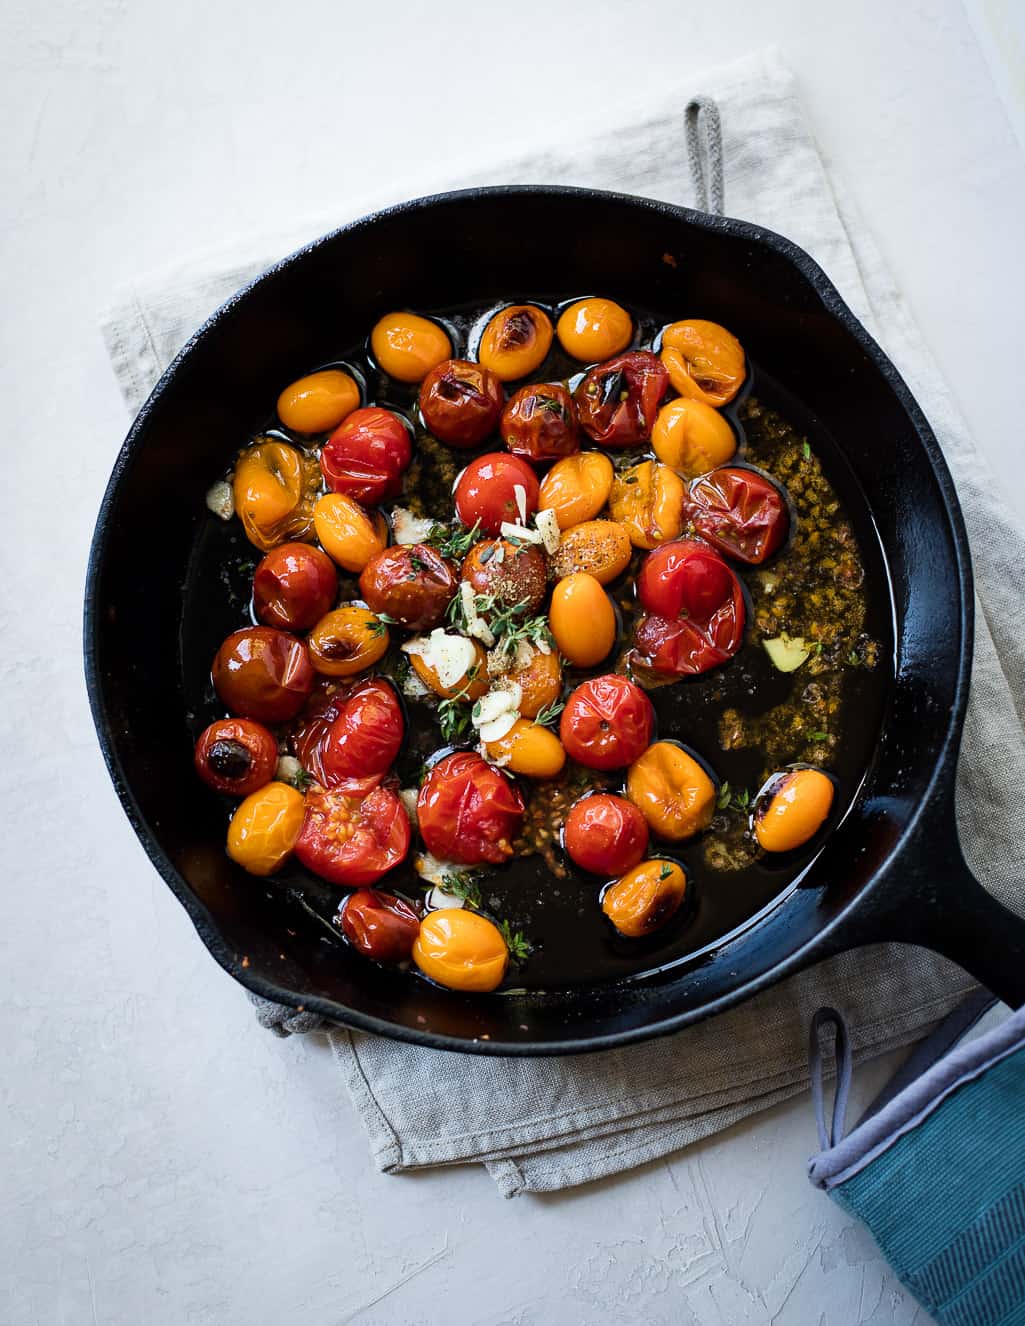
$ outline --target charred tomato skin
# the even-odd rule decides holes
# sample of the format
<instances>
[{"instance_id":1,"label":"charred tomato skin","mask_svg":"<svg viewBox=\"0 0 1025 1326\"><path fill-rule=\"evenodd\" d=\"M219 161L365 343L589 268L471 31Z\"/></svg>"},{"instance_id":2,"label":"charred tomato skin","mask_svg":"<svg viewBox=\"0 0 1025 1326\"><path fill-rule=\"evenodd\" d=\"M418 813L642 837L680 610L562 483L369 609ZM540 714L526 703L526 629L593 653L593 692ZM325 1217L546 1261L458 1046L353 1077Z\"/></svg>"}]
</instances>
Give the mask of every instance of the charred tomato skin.
<instances>
[{"instance_id":1,"label":"charred tomato skin","mask_svg":"<svg viewBox=\"0 0 1025 1326\"><path fill-rule=\"evenodd\" d=\"M574 400L570 392L560 384L538 383L521 387L507 402L501 416L500 433L511 454L533 464L545 464L576 453L580 447L580 432Z\"/></svg>"},{"instance_id":2,"label":"charred tomato skin","mask_svg":"<svg viewBox=\"0 0 1025 1326\"><path fill-rule=\"evenodd\" d=\"M228 795L247 796L273 779L278 759L277 742L269 730L260 723L247 719L222 719L210 724L198 738L193 759L197 773L214 790Z\"/></svg>"},{"instance_id":3,"label":"charred tomato skin","mask_svg":"<svg viewBox=\"0 0 1025 1326\"><path fill-rule=\"evenodd\" d=\"M505 400L501 381L494 373L478 364L463 360L447 359L428 372L422 383L419 395L419 406L426 427L436 438L450 446L464 448L477 446L497 428Z\"/></svg>"},{"instance_id":4,"label":"charred tomato skin","mask_svg":"<svg viewBox=\"0 0 1025 1326\"><path fill-rule=\"evenodd\" d=\"M669 383L668 373L658 357L647 351L630 351L596 366L585 375L574 394L580 424L584 432L602 447L615 448L635 446L649 439L659 408Z\"/></svg>"}]
</instances>

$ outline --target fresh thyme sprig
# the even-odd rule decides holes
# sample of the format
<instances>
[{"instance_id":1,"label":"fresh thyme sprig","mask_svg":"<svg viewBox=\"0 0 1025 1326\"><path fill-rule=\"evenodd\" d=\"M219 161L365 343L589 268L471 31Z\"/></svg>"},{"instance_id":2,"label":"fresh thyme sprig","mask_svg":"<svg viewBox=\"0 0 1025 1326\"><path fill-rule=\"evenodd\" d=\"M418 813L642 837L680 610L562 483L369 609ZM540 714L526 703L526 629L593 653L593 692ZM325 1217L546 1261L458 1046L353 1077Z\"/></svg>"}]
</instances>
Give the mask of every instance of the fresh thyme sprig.
<instances>
[{"instance_id":1,"label":"fresh thyme sprig","mask_svg":"<svg viewBox=\"0 0 1025 1326\"><path fill-rule=\"evenodd\" d=\"M560 715L565 706L563 701L553 701L552 703L541 708L533 720L536 725L545 726L553 726Z\"/></svg>"},{"instance_id":2,"label":"fresh thyme sprig","mask_svg":"<svg viewBox=\"0 0 1025 1326\"><path fill-rule=\"evenodd\" d=\"M479 877L472 871L452 871L443 873L440 887L444 892L460 898L475 909L480 909L483 904L479 884Z\"/></svg>"},{"instance_id":3,"label":"fresh thyme sprig","mask_svg":"<svg viewBox=\"0 0 1025 1326\"><path fill-rule=\"evenodd\" d=\"M751 795L747 789L734 790L728 781L724 781L721 786L717 798L717 809L722 810L737 809L743 811L748 809L751 803Z\"/></svg>"},{"instance_id":4,"label":"fresh thyme sprig","mask_svg":"<svg viewBox=\"0 0 1025 1326\"><path fill-rule=\"evenodd\" d=\"M478 519L471 528L459 527L456 531L440 523L435 524L424 542L434 548L443 556L460 560L481 537L480 523Z\"/></svg>"},{"instance_id":5,"label":"fresh thyme sprig","mask_svg":"<svg viewBox=\"0 0 1025 1326\"><path fill-rule=\"evenodd\" d=\"M499 921L499 929L508 948L511 961L517 964L525 962L533 950L532 946L524 934L520 931L513 931L508 920Z\"/></svg>"},{"instance_id":6,"label":"fresh thyme sprig","mask_svg":"<svg viewBox=\"0 0 1025 1326\"><path fill-rule=\"evenodd\" d=\"M437 714L442 735L446 741L455 741L466 735L471 727L471 711L466 702L469 697L469 691L480 674L480 666L476 664L468 670L463 686L452 696L441 700L438 705Z\"/></svg>"}]
</instances>

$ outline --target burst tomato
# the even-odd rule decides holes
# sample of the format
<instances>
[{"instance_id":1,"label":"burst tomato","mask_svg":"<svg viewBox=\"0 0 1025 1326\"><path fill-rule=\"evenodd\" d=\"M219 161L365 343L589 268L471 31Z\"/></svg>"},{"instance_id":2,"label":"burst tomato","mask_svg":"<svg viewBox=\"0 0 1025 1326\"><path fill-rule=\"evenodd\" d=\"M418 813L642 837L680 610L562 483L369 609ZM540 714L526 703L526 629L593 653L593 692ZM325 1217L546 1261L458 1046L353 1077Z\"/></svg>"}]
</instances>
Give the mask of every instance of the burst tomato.
<instances>
[{"instance_id":1,"label":"burst tomato","mask_svg":"<svg viewBox=\"0 0 1025 1326\"><path fill-rule=\"evenodd\" d=\"M539 498L539 481L530 466L518 457L498 452L485 454L473 461L464 469L455 486L454 497L457 514L464 525L471 528L477 521L485 533L497 534L503 522L524 523L537 511Z\"/></svg>"},{"instance_id":2,"label":"burst tomato","mask_svg":"<svg viewBox=\"0 0 1025 1326\"><path fill-rule=\"evenodd\" d=\"M534 614L543 602L547 589L547 570L543 553L536 545L524 544L517 546L505 539L479 541L469 552L462 563L461 579L470 582L476 594L495 596L496 600L509 605L526 602L526 615Z\"/></svg>"},{"instance_id":3,"label":"burst tomato","mask_svg":"<svg viewBox=\"0 0 1025 1326\"><path fill-rule=\"evenodd\" d=\"M647 665L657 672L678 676L702 673L733 656L742 642L746 610L739 580L713 549L695 540L678 540L660 546L647 556L638 576L637 586L640 603L647 613L635 626L635 646Z\"/></svg>"},{"instance_id":4,"label":"burst tomato","mask_svg":"<svg viewBox=\"0 0 1025 1326\"><path fill-rule=\"evenodd\" d=\"M295 855L311 871L329 882L348 888L357 888L373 884L406 857L412 835L409 819L399 797L388 788L378 787L362 800L350 797L337 790L307 793L305 818L295 846Z\"/></svg>"},{"instance_id":5,"label":"burst tomato","mask_svg":"<svg viewBox=\"0 0 1025 1326\"><path fill-rule=\"evenodd\" d=\"M648 351L632 351L609 360L590 370L582 380L574 395L581 427L593 440L606 447L617 448L637 445L649 437L669 381L668 374L658 357Z\"/></svg>"},{"instance_id":6,"label":"burst tomato","mask_svg":"<svg viewBox=\"0 0 1025 1326\"><path fill-rule=\"evenodd\" d=\"M419 397L420 409L426 426L437 438L451 446L463 448L475 446L494 431L499 421L505 398L501 382L495 374L482 366L468 361L449 359L439 364L426 375L421 386Z\"/></svg>"},{"instance_id":7,"label":"burst tomato","mask_svg":"<svg viewBox=\"0 0 1025 1326\"><path fill-rule=\"evenodd\" d=\"M654 710L645 692L625 677L615 674L606 674L585 681L572 693L564 708L560 724L561 741L568 754L579 763L589 768L609 770L628 765L640 755L650 742L654 724Z\"/></svg>"},{"instance_id":8,"label":"burst tomato","mask_svg":"<svg viewBox=\"0 0 1025 1326\"><path fill-rule=\"evenodd\" d=\"M635 805L621 796L605 793L596 793L575 802L565 822L564 839L566 850L573 861L584 870L608 877L621 875L635 866L644 858L648 841L648 831L644 817Z\"/></svg>"},{"instance_id":9,"label":"burst tomato","mask_svg":"<svg viewBox=\"0 0 1025 1326\"><path fill-rule=\"evenodd\" d=\"M194 762L198 774L206 783L217 791L231 795L246 796L262 787L272 779L277 765L278 751L276 739L262 724L246 719L231 719L214 722L205 729L196 744Z\"/></svg>"},{"instance_id":10,"label":"burst tomato","mask_svg":"<svg viewBox=\"0 0 1025 1326\"><path fill-rule=\"evenodd\" d=\"M684 515L703 538L722 553L748 564L761 564L782 545L789 528L789 513L783 495L771 481L753 470L733 467L720 467L692 482L684 500Z\"/></svg>"},{"instance_id":11,"label":"burst tomato","mask_svg":"<svg viewBox=\"0 0 1025 1326\"><path fill-rule=\"evenodd\" d=\"M365 795L382 781L400 751L405 731L405 723L400 703L388 681L378 678L335 690L323 686L312 699L294 737L296 754L304 768L323 786L354 796Z\"/></svg>"},{"instance_id":12,"label":"burst tomato","mask_svg":"<svg viewBox=\"0 0 1025 1326\"><path fill-rule=\"evenodd\" d=\"M380 962L401 962L409 959L420 928L419 917L410 905L394 895L373 889L361 889L348 897L342 909L338 924L351 944L367 957Z\"/></svg>"},{"instance_id":13,"label":"burst tomato","mask_svg":"<svg viewBox=\"0 0 1025 1326\"><path fill-rule=\"evenodd\" d=\"M291 542L275 547L258 563L253 580L253 605L256 616L266 625L289 630L306 630L312 627L329 611L335 600L338 582L335 566L324 552L307 544Z\"/></svg>"},{"instance_id":14,"label":"burst tomato","mask_svg":"<svg viewBox=\"0 0 1025 1326\"><path fill-rule=\"evenodd\" d=\"M459 584L454 566L434 549L424 544L390 546L372 557L360 575L360 591L372 612L393 619L412 630L425 631L440 625Z\"/></svg>"},{"instance_id":15,"label":"burst tomato","mask_svg":"<svg viewBox=\"0 0 1025 1326\"><path fill-rule=\"evenodd\" d=\"M409 466L412 455L410 432L404 421L391 411L376 406L354 410L330 436L321 453L320 464L325 481L331 490L345 494L364 505L373 505L401 491L403 473Z\"/></svg>"},{"instance_id":16,"label":"burst tomato","mask_svg":"<svg viewBox=\"0 0 1025 1326\"><path fill-rule=\"evenodd\" d=\"M236 631L226 638L214 659L212 677L217 693L229 710L238 715L266 723L284 722L296 715L302 707L313 686L314 674L305 644L296 637L280 630L261 626Z\"/></svg>"},{"instance_id":17,"label":"burst tomato","mask_svg":"<svg viewBox=\"0 0 1025 1326\"><path fill-rule=\"evenodd\" d=\"M466 865L503 862L512 855L512 843L522 823L524 803L519 792L505 775L472 752L458 752L442 759L431 770L419 793L417 814L420 831L428 851L440 859Z\"/></svg>"},{"instance_id":18,"label":"burst tomato","mask_svg":"<svg viewBox=\"0 0 1025 1326\"><path fill-rule=\"evenodd\" d=\"M501 416L500 433L512 454L533 463L545 463L576 453L579 449L579 430L573 398L567 389L558 384L539 383L522 387L508 401Z\"/></svg>"}]
</instances>

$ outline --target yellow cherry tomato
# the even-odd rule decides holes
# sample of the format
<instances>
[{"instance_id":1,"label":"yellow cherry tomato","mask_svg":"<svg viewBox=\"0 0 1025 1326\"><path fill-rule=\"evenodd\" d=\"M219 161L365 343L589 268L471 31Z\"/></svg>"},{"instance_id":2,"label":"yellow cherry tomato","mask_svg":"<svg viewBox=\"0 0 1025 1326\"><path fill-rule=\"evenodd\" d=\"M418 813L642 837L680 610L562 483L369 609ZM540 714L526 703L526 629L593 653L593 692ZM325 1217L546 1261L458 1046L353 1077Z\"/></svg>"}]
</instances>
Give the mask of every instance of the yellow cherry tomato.
<instances>
[{"instance_id":1,"label":"yellow cherry tomato","mask_svg":"<svg viewBox=\"0 0 1025 1326\"><path fill-rule=\"evenodd\" d=\"M481 644L473 640L475 659L464 674L452 685L444 687L435 668L427 663L423 657L417 654L408 654L409 661L417 677L434 693L446 699L457 697L470 703L482 697L489 689L490 681L487 671L487 654Z\"/></svg>"},{"instance_id":2,"label":"yellow cherry tomato","mask_svg":"<svg viewBox=\"0 0 1025 1326\"><path fill-rule=\"evenodd\" d=\"M613 649L616 633L616 619L613 606L598 580L586 573L574 573L558 581L553 592L549 612L549 623L552 634L561 653L568 661L579 667L591 667L603 661Z\"/></svg>"},{"instance_id":3,"label":"yellow cherry tomato","mask_svg":"<svg viewBox=\"0 0 1025 1326\"><path fill-rule=\"evenodd\" d=\"M519 718L505 736L495 741L486 743L487 752L492 759L503 761L502 767L513 773L539 779L549 779L557 776L565 764L566 755L561 743L552 731L527 719Z\"/></svg>"},{"instance_id":4,"label":"yellow cherry tomato","mask_svg":"<svg viewBox=\"0 0 1025 1326\"><path fill-rule=\"evenodd\" d=\"M245 450L237 461L233 478L234 505L249 540L264 552L284 541L309 539L313 527L312 510L320 473L317 462L289 444L271 439L263 439Z\"/></svg>"},{"instance_id":5,"label":"yellow cherry tomato","mask_svg":"<svg viewBox=\"0 0 1025 1326\"><path fill-rule=\"evenodd\" d=\"M299 835L304 820L305 804L303 795L290 785L274 780L244 799L235 812L229 826L227 842L228 855L248 872L260 876L269 875L279 868L290 854Z\"/></svg>"},{"instance_id":6,"label":"yellow cherry tomato","mask_svg":"<svg viewBox=\"0 0 1025 1326\"><path fill-rule=\"evenodd\" d=\"M640 938L661 927L675 914L685 897L687 886L686 874L677 863L661 859L653 859L641 863L619 879L606 890L602 900L602 910L618 931L626 937Z\"/></svg>"},{"instance_id":7,"label":"yellow cherry tomato","mask_svg":"<svg viewBox=\"0 0 1025 1326\"><path fill-rule=\"evenodd\" d=\"M768 786L766 795L755 808L755 836L765 851L780 852L792 850L804 844L816 834L829 814L834 796L834 785L826 775L815 769L795 769L775 776Z\"/></svg>"},{"instance_id":8,"label":"yellow cherry tomato","mask_svg":"<svg viewBox=\"0 0 1025 1326\"><path fill-rule=\"evenodd\" d=\"M687 478L695 478L729 461L736 452L736 438L727 420L709 405L698 399L680 396L664 405L657 416L651 435L652 447L658 459Z\"/></svg>"},{"instance_id":9,"label":"yellow cherry tomato","mask_svg":"<svg viewBox=\"0 0 1025 1326\"><path fill-rule=\"evenodd\" d=\"M490 320L484 330L477 357L481 365L490 370L503 382L512 381L526 376L536 370L548 354L553 336L552 322L543 310L532 305L513 305L500 310Z\"/></svg>"},{"instance_id":10,"label":"yellow cherry tomato","mask_svg":"<svg viewBox=\"0 0 1025 1326\"><path fill-rule=\"evenodd\" d=\"M306 639L312 665L317 672L329 676L346 677L355 675L376 663L387 651L389 644L389 632L384 622L368 609L350 604L327 613L316 625Z\"/></svg>"},{"instance_id":11,"label":"yellow cherry tomato","mask_svg":"<svg viewBox=\"0 0 1025 1326\"><path fill-rule=\"evenodd\" d=\"M713 407L719 407L731 401L740 389L746 373L745 354L739 342L728 330L713 322L693 319L674 323L663 331L661 357L673 386L680 395L697 399Z\"/></svg>"},{"instance_id":12,"label":"yellow cherry tomato","mask_svg":"<svg viewBox=\"0 0 1025 1326\"><path fill-rule=\"evenodd\" d=\"M616 477L609 498L609 507L614 519L623 525L633 546L649 549L680 535L684 523L683 507L685 492L683 481L668 465L646 460Z\"/></svg>"},{"instance_id":13,"label":"yellow cherry tomato","mask_svg":"<svg viewBox=\"0 0 1025 1326\"><path fill-rule=\"evenodd\" d=\"M625 526L614 521L591 520L572 527L564 533L552 563L556 576L564 577L577 572L584 572L592 576L603 585L607 585L624 571L629 564L632 553L631 537Z\"/></svg>"},{"instance_id":14,"label":"yellow cherry tomato","mask_svg":"<svg viewBox=\"0 0 1025 1326\"><path fill-rule=\"evenodd\" d=\"M559 460L548 472L540 484L539 510L554 510L561 531L592 520L606 504L613 483L614 469L609 457L598 451L585 451Z\"/></svg>"},{"instance_id":15,"label":"yellow cherry tomato","mask_svg":"<svg viewBox=\"0 0 1025 1326\"><path fill-rule=\"evenodd\" d=\"M413 959L419 969L438 984L461 991L486 992L494 990L502 981L508 962L508 949L500 931L493 923L479 914L464 908L447 908L431 912L422 920L419 933L413 947Z\"/></svg>"},{"instance_id":16,"label":"yellow cherry tomato","mask_svg":"<svg viewBox=\"0 0 1025 1326\"><path fill-rule=\"evenodd\" d=\"M321 496L314 505L313 516L317 537L326 552L345 570L355 574L361 571L374 555L382 551L386 543L386 528L382 517L374 518L358 503L344 494L331 492Z\"/></svg>"},{"instance_id":17,"label":"yellow cherry tomato","mask_svg":"<svg viewBox=\"0 0 1025 1326\"><path fill-rule=\"evenodd\" d=\"M568 354L581 361L594 362L609 359L627 348L633 336L632 320L626 310L611 300L599 297L591 297L577 301L564 310L557 323L558 339Z\"/></svg>"},{"instance_id":18,"label":"yellow cherry tomato","mask_svg":"<svg viewBox=\"0 0 1025 1326\"><path fill-rule=\"evenodd\" d=\"M629 768L627 778L627 796L640 809L652 832L663 839L681 841L699 832L709 824L715 809L716 791L711 779L699 763L678 746L670 742L655 742Z\"/></svg>"},{"instance_id":19,"label":"yellow cherry tomato","mask_svg":"<svg viewBox=\"0 0 1025 1326\"><path fill-rule=\"evenodd\" d=\"M384 372L402 382L415 383L422 381L429 371L452 356L452 346L449 336L439 324L416 314L407 312L392 312L382 317L375 325L371 334L371 349L376 362Z\"/></svg>"},{"instance_id":20,"label":"yellow cherry tomato","mask_svg":"<svg viewBox=\"0 0 1025 1326\"><path fill-rule=\"evenodd\" d=\"M536 718L540 711L558 701L562 687L562 669L558 653L553 650L546 654L537 648L527 663L509 672L509 679L521 687L520 712L524 718Z\"/></svg>"},{"instance_id":21,"label":"yellow cherry tomato","mask_svg":"<svg viewBox=\"0 0 1025 1326\"><path fill-rule=\"evenodd\" d=\"M292 383L280 393L277 404L278 415L285 427L302 434L309 435L334 430L360 403L360 390L352 375L338 369L325 369L303 377Z\"/></svg>"}]
</instances>

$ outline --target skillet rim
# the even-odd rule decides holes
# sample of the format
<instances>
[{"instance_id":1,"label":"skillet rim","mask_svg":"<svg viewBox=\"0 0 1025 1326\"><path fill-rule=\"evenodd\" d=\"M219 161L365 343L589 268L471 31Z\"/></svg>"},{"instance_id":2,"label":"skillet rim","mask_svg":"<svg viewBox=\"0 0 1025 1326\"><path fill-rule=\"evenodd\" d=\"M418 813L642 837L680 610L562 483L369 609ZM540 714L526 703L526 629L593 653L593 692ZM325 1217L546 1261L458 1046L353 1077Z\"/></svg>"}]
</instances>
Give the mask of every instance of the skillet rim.
<instances>
[{"instance_id":1,"label":"skillet rim","mask_svg":"<svg viewBox=\"0 0 1025 1326\"><path fill-rule=\"evenodd\" d=\"M331 1023L430 1048L503 1057L535 1057L592 1053L663 1037L734 1006L844 946L832 941L876 892L916 834L931 804L947 792L958 750L969 688L973 639L973 581L967 535L952 476L931 427L899 371L843 299L820 265L804 249L777 233L757 224L622 192L568 186L519 184L484 186L430 194L383 207L320 236L283 257L240 288L198 327L162 374L131 425L115 461L101 501L90 546L85 583L83 626L84 669L90 709L106 768L125 813L146 854L190 918L202 943L221 967L249 992L296 1010L318 1014ZM115 749L105 706L98 658L101 621L99 587L113 509L122 478L143 442L149 419L159 407L165 390L193 349L212 334L257 285L282 278L309 253L344 236L373 226L380 220L425 211L437 205L489 197L525 197L581 197L593 202L641 207L688 227L729 233L775 251L805 279L829 316L840 323L852 336L898 399L930 464L946 512L957 571L959 643L956 685L948 721L931 774L904 826L870 878L816 935L768 970L707 1003L641 1026L569 1041L513 1042L462 1038L394 1024L315 995L304 996L256 976L235 957L208 910L174 866L140 810Z\"/></svg>"}]
</instances>

